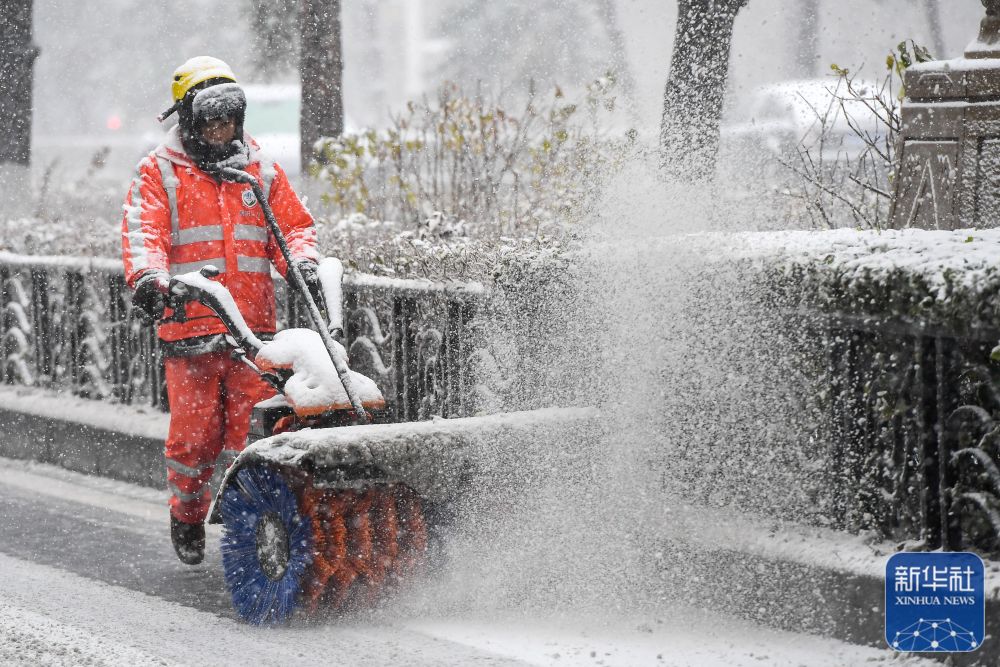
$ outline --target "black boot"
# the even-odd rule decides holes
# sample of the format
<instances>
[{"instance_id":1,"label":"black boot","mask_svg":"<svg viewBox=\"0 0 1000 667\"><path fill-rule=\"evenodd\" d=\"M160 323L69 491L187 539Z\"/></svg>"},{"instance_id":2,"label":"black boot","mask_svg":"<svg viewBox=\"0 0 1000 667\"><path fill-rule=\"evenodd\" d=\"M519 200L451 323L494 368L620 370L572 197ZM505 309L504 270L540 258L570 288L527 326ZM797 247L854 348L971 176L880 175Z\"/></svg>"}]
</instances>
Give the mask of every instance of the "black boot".
<instances>
[{"instance_id":1,"label":"black boot","mask_svg":"<svg viewBox=\"0 0 1000 667\"><path fill-rule=\"evenodd\" d=\"M182 522L171 515L171 539L178 558L184 563L190 565L195 565L203 561L205 546L205 530L202 523L192 524Z\"/></svg>"}]
</instances>

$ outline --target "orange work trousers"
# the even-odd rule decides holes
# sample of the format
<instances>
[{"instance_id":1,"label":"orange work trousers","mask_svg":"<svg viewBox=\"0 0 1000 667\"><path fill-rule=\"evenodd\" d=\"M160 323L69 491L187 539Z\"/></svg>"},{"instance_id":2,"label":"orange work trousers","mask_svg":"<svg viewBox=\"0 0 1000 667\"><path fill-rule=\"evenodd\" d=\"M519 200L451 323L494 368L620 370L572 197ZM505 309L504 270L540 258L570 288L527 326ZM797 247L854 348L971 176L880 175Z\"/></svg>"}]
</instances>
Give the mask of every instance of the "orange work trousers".
<instances>
[{"instance_id":1,"label":"orange work trousers","mask_svg":"<svg viewBox=\"0 0 1000 667\"><path fill-rule=\"evenodd\" d=\"M224 449L236 452L243 451L249 427L251 408L258 402L274 395L274 389L246 364L231 358L228 350L185 357L166 357L165 372L170 412L170 425L165 447L168 486L171 493L169 502L171 514L181 522L200 523L205 520L211 503L209 483L219 456Z\"/></svg>"}]
</instances>

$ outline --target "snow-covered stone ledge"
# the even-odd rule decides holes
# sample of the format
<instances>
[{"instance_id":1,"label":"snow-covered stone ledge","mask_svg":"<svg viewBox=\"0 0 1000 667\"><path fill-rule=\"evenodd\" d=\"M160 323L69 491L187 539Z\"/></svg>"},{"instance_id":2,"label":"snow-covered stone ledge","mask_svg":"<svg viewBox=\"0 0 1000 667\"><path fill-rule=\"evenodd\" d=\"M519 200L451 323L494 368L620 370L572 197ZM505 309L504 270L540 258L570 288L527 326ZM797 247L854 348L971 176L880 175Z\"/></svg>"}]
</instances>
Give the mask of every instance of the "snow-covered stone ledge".
<instances>
[{"instance_id":1,"label":"snow-covered stone ledge","mask_svg":"<svg viewBox=\"0 0 1000 667\"><path fill-rule=\"evenodd\" d=\"M114 404L103 401L82 398L55 391L16 385L0 386L0 408L56 421L70 421L103 430L120 432L132 436L157 440L165 440L169 423L169 414L149 407Z\"/></svg>"},{"instance_id":2,"label":"snow-covered stone ledge","mask_svg":"<svg viewBox=\"0 0 1000 667\"><path fill-rule=\"evenodd\" d=\"M0 385L0 422L3 426L0 442L0 456L54 464L69 470L161 488L165 485L165 469L163 463L163 443L167 433L169 416L153 408L116 404L76 397L69 394L45 389L15 385Z\"/></svg>"}]
</instances>

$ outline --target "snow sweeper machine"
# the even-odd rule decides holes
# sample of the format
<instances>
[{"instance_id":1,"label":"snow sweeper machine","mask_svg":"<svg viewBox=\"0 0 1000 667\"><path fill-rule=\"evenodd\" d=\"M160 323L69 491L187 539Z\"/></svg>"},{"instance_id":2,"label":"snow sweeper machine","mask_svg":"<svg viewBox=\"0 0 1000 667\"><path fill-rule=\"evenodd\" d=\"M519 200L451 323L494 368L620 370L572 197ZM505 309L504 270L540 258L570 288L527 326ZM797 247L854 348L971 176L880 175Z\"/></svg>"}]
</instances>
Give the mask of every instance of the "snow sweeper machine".
<instances>
[{"instance_id":1,"label":"snow sweeper machine","mask_svg":"<svg viewBox=\"0 0 1000 667\"><path fill-rule=\"evenodd\" d=\"M196 301L208 306L226 326L233 355L254 369L277 390L277 395L254 406L247 448L226 471L213 503L208 522L224 524L221 547L224 575L236 611L243 620L255 625L281 623L293 615L374 603L391 583L406 575L420 562L428 541L421 499L402 479L394 478L373 461L346 451L289 451L283 456L259 456L254 443L284 433L372 423L385 408L385 400L373 380L348 369L346 350L334 337L342 329L341 298L342 265L335 258L321 261L318 272L330 322L325 322L321 310L289 253L288 247L257 180L245 172L227 168L222 175L225 179L250 185L264 214L267 226L288 263L288 284L304 301L311 329L285 329L265 343L251 332L227 288L213 279L219 272L212 266L172 277L168 287L169 319L184 320L186 303Z\"/></svg>"}]
</instances>

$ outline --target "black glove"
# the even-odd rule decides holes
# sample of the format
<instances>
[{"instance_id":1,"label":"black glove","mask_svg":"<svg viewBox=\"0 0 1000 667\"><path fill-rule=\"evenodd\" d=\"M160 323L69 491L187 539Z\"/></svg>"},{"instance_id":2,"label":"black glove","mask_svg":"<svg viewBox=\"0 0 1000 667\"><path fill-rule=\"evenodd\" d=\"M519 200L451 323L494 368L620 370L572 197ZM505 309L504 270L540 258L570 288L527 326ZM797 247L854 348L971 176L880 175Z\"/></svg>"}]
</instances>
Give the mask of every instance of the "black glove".
<instances>
[{"instance_id":1,"label":"black glove","mask_svg":"<svg viewBox=\"0 0 1000 667\"><path fill-rule=\"evenodd\" d=\"M132 306L135 313L144 324L152 324L163 317L165 309L165 293L169 280L169 276L166 272L159 270L152 270L143 274L137 282L132 298Z\"/></svg>"},{"instance_id":2,"label":"black glove","mask_svg":"<svg viewBox=\"0 0 1000 667\"><path fill-rule=\"evenodd\" d=\"M326 306L318 274L318 265L313 261L306 259L296 259L292 261L301 274L308 290L321 314L326 315Z\"/></svg>"}]
</instances>

